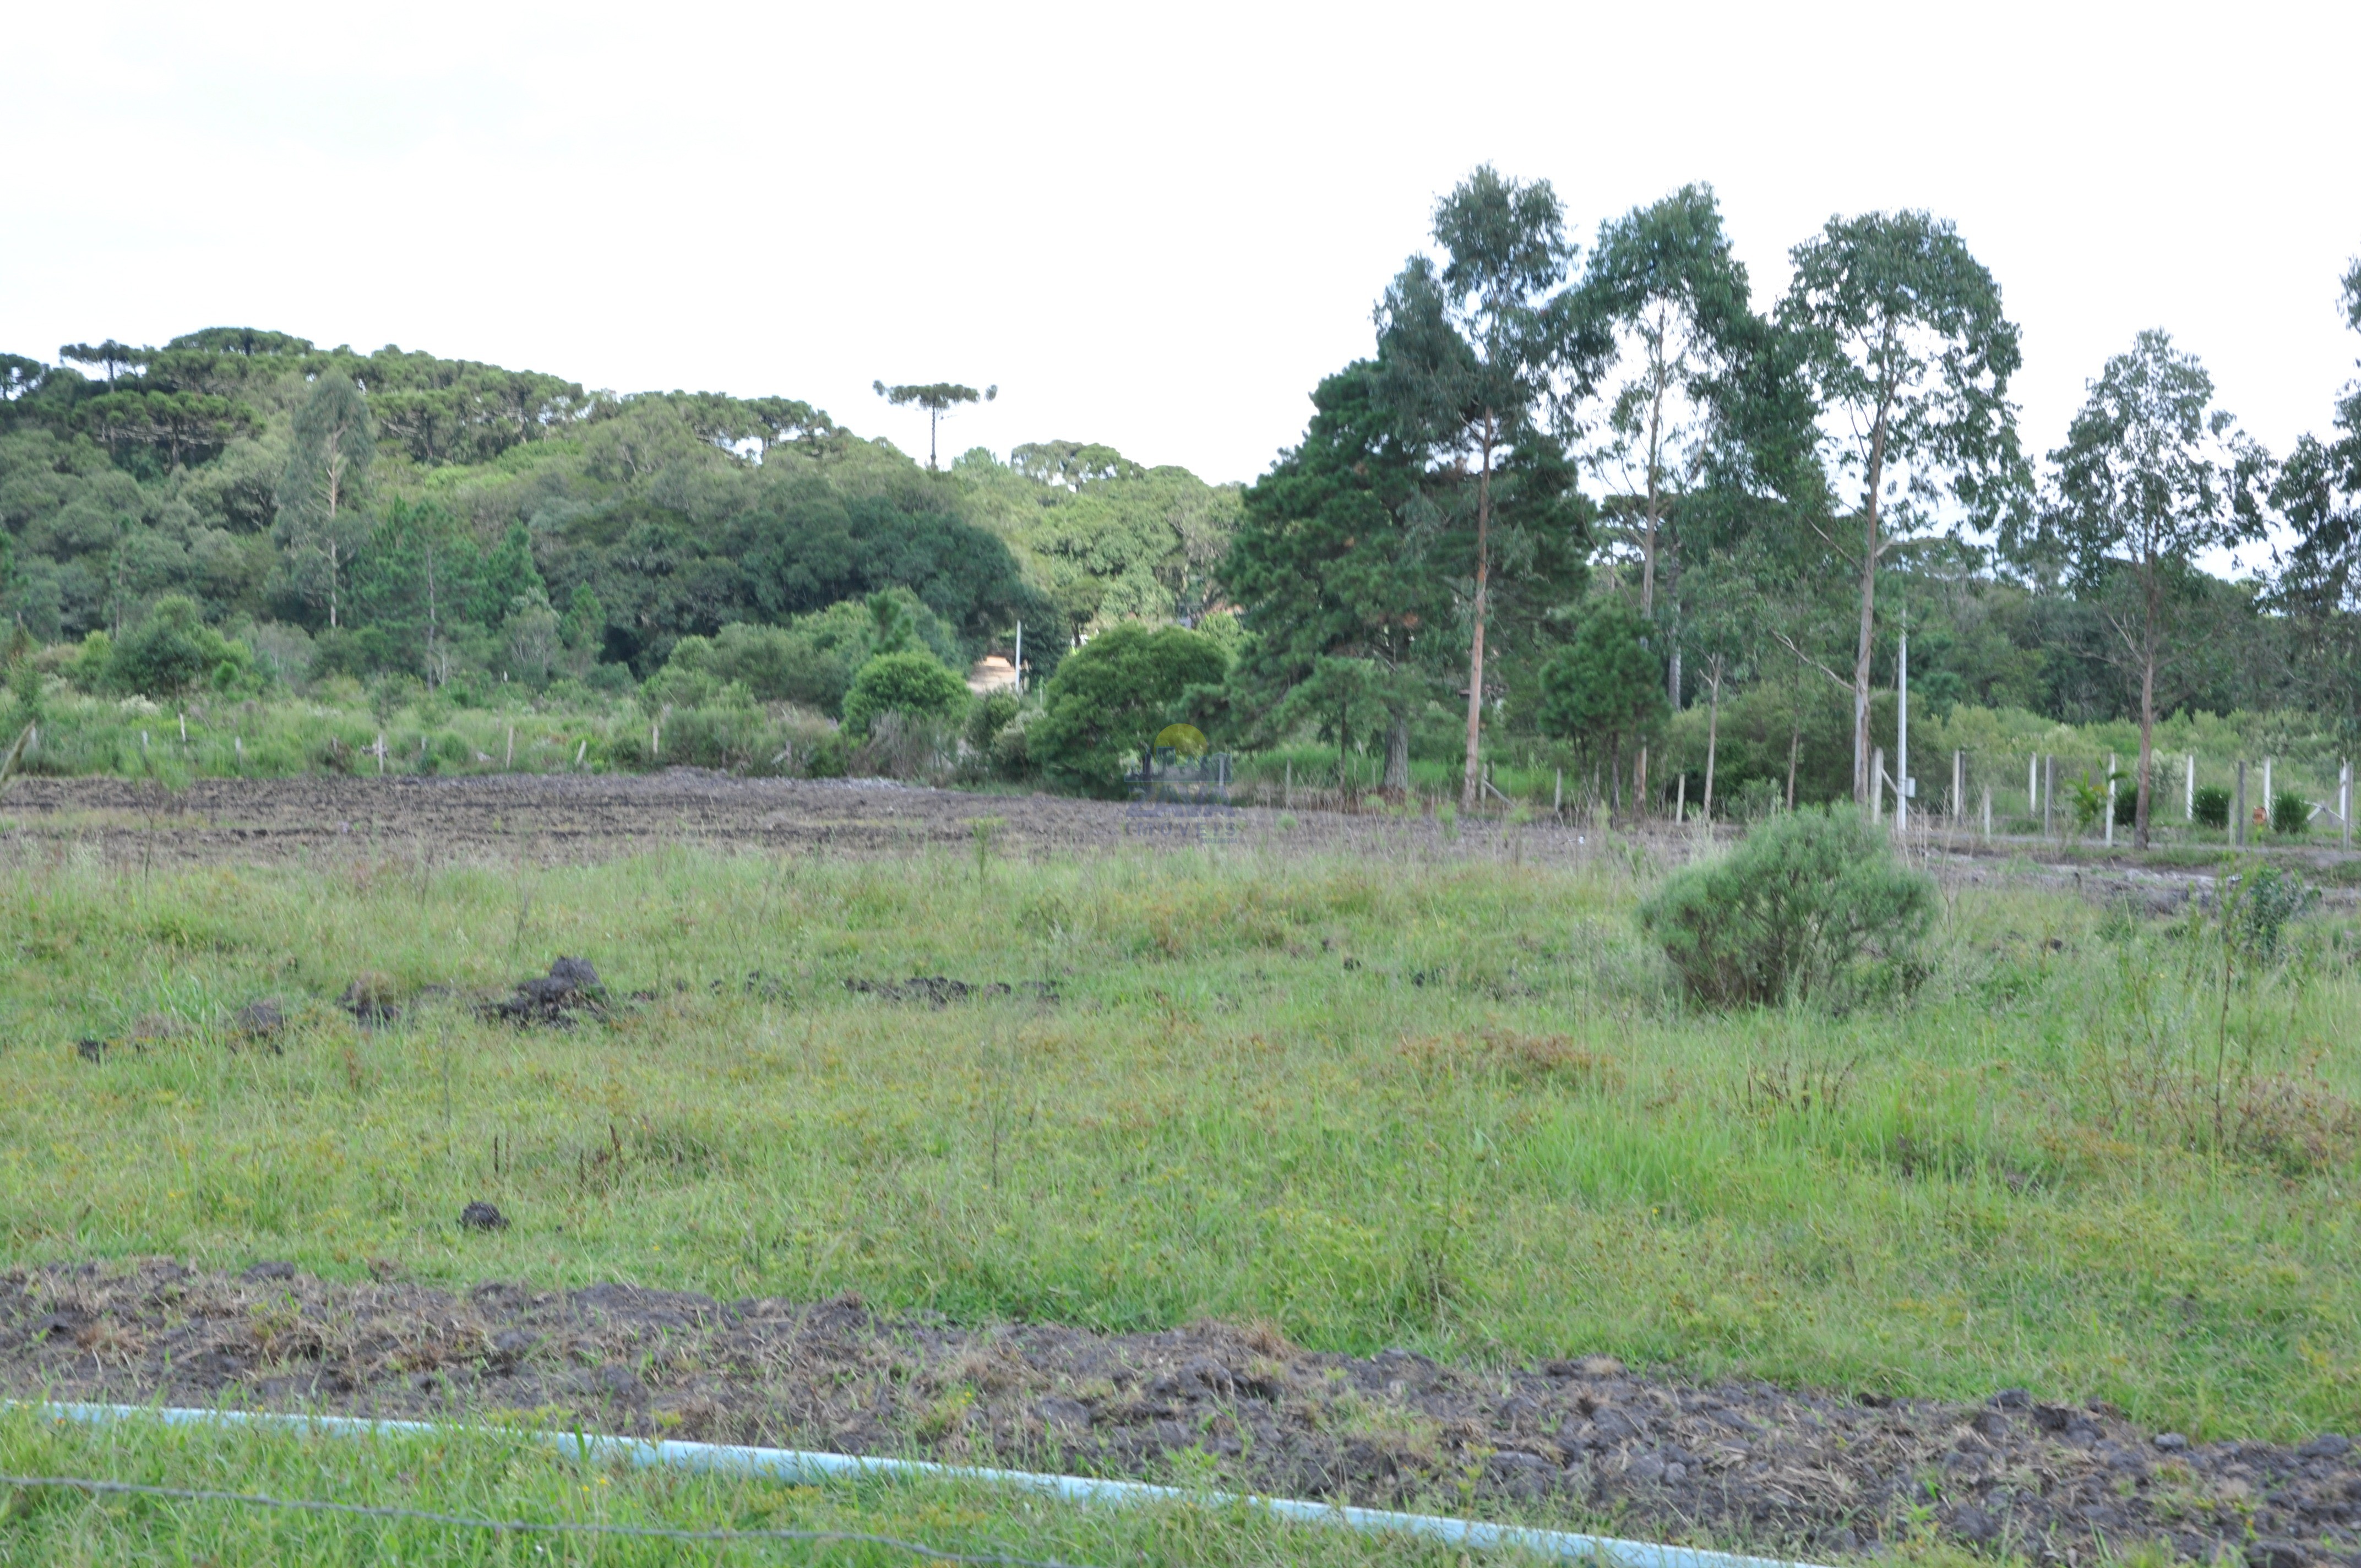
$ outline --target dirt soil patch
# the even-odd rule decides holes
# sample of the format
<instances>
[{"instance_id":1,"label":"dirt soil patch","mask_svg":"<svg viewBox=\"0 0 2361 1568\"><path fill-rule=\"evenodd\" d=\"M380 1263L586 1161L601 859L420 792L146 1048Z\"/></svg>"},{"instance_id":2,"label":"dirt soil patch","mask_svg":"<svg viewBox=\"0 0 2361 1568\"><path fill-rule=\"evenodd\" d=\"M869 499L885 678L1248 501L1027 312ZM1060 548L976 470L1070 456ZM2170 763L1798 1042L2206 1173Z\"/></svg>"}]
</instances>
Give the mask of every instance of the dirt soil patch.
<instances>
[{"instance_id":1,"label":"dirt soil patch","mask_svg":"<svg viewBox=\"0 0 2361 1568\"><path fill-rule=\"evenodd\" d=\"M2294 1447L2236 1442L2197 1443L2137 1429L2106 1408L2048 1404L2011 1389L1976 1406L1795 1392L1752 1383L1698 1385L1636 1376L1609 1357L1570 1358L1519 1370L1448 1366L1397 1349L1363 1358L1300 1350L1269 1330L1206 1324L1159 1333L1108 1335L1037 1323L964 1328L930 1315L875 1313L852 1296L821 1303L709 1298L614 1284L568 1291L495 1282L458 1294L401 1283L333 1285L269 1262L235 1277L151 1261L0 1273L0 1387L18 1396L323 1410L389 1417L494 1417L620 1432L1163 1478L1192 1450L1226 1486L1380 1506L1460 1508L1465 1486L1480 1514L1824 1557L1861 1553L1916 1529L2063 1563L2152 1541L2187 1561L2242 1558L2256 1568L2361 1563L2361 1455L2336 1433Z\"/></svg>"},{"instance_id":2,"label":"dirt soil patch","mask_svg":"<svg viewBox=\"0 0 2361 1568\"><path fill-rule=\"evenodd\" d=\"M1374 796L1364 812L1177 806L929 789L879 780L755 779L685 767L645 775L537 774L200 780L179 791L107 777L13 780L0 808L0 853L48 864L93 850L113 864L368 861L423 864L594 861L670 844L861 857L934 851L972 855L979 820L992 823L993 853L1024 857L1128 848L1158 850L1223 844L1279 853L1353 852L1380 861L1497 861L1575 866L1603 860L1635 870L1679 864L1699 847L1697 832L1660 822L1603 838L1583 820L1538 816L1524 823L1476 814L1448 824L1422 816L1387 816ZM1971 835L1933 831L1913 853L1947 883L2037 885L2151 915L2169 915L2212 888L2211 871L2060 857L2049 843L2019 839L1981 844ZM2306 875L2333 877L2348 857L2327 850L2278 855ZM2356 907L2361 889L2330 885L2327 904Z\"/></svg>"}]
</instances>

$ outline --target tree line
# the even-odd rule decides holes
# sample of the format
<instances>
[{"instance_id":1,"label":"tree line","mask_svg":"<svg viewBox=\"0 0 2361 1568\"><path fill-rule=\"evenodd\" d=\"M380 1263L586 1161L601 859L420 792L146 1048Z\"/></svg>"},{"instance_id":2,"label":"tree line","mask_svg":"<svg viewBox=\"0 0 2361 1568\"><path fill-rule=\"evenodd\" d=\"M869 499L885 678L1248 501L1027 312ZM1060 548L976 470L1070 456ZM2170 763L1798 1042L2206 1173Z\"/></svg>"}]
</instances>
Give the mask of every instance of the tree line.
<instances>
[{"instance_id":1,"label":"tree line","mask_svg":"<svg viewBox=\"0 0 2361 1568\"><path fill-rule=\"evenodd\" d=\"M2203 366L2155 328L2099 367L2062 445L2037 460L2022 449L2010 387L2022 356L1997 283L1949 222L1909 211L1836 218L1792 249L1793 282L1777 302L1755 302L1710 188L1693 185L1607 223L1582 255L1552 188L1480 169L1437 204L1431 253L1412 256L1378 301L1374 350L1320 383L1305 437L1246 493L1244 521L1222 575L1254 635L1223 704L1239 731L1269 736L1311 720L1336 738L1383 745L1385 788L1404 788L1415 729L1457 703L1462 806L1477 804L1486 731L1571 742L1598 758L1610 795L1652 798L1648 748L1675 707L1741 701L1793 707L1799 747L1810 708L1840 700L1849 715L1839 793L1868 798L1880 696L1905 630L1921 700L2032 708L2063 719L2139 718L2138 833L2147 831L2154 724L2160 710L2306 706L2348 732L2361 727L2354 502L2361 488L2361 390L2346 389L2330 440L2306 438L2277 462L2218 405ZM2230 584L2202 569L2209 551L2271 536L2280 541L2274 572ZM2342 280L2345 307L2361 330L2361 263Z\"/></svg>"},{"instance_id":2,"label":"tree line","mask_svg":"<svg viewBox=\"0 0 2361 1568\"><path fill-rule=\"evenodd\" d=\"M1178 716L1241 748L1317 740L1361 754L1389 792L1447 756L1467 806L1500 751L1550 749L1588 769L1609 803L1646 807L1687 780L1664 756L1672 715L1703 707L1709 750L1734 726L1725 790L1751 771L1807 798L1869 795L1905 631L1916 701L2142 723L2136 817L2145 832L2158 715L2303 707L2348 733L2360 729L2361 389L2347 388L2326 435L2274 458L2219 408L2204 367L2157 328L2095 369L2085 403L2055 452L2023 451L2010 390L2022 354L1998 284L1949 224L1918 211L1838 217L1795 247L1786 292L1758 301L1708 187L1689 185L1576 240L1553 188L1482 168L1437 203L1431 251L1410 258L1378 299L1369 352L1319 382L1307 430L1252 486L1221 486L1071 439L938 459L933 425L985 393L952 381L875 389L932 416L925 464L795 398L588 391L564 378L387 347L367 355L258 328L208 328L154 348L109 339L0 359L0 608L19 641L83 643L71 666L86 681L399 679L443 688L496 680L655 690L689 704L728 688L839 716L868 661L893 656L864 694L919 690L947 721L950 689L916 668L1023 649L1036 678L1085 643L1098 647L1030 720L1005 703L1012 766L1093 789L1118 786L1123 756ZM2202 569L2212 550L2270 536L2273 569L2235 583ZM2341 281L2361 331L2361 263Z\"/></svg>"},{"instance_id":3,"label":"tree line","mask_svg":"<svg viewBox=\"0 0 2361 1568\"><path fill-rule=\"evenodd\" d=\"M678 645L738 625L805 628L807 651L826 656L845 620L828 613L892 591L916 606L943 662L959 665L1028 628L1027 663L1042 673L1098 622L1202 614L1239 493L1081 441L1020 446L1007 463L974 449L939 471L854 433L801 400L669 392L615 397L551 376L388 348L365 355L260 329L209 329L150 348L115 341L64 345L55 362L0 356L0 610L38 641L124 638L167 598L187 599L215 630L238 632L271 664L310 676L408 677L433 686L480 677L630 685L661 672ZM797 688L834 713L851 672ZM961 401L949 385L886 389L921 403Z\"/></svg>"}]
</instances>

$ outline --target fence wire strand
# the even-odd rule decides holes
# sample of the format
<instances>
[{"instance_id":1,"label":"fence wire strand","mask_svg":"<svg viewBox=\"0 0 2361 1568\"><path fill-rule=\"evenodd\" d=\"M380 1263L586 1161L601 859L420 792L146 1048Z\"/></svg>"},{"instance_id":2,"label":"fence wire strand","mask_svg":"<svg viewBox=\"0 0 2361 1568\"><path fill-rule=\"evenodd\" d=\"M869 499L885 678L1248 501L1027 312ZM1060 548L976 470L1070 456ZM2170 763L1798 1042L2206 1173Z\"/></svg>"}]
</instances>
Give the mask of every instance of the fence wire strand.
<instances>
[{"instance_id":1,"label":"fence wire strand","mask_svg":"<svg viewBox=\"0 0 2361 1568\"><path fill-rule=\"evenodd\" d=\"M751 1530L698 1530L588 1521L542 1521L487 1519L417 1509L194 1488L170 1487L94 1478L0 1475L0 1486L70 1489L365 1518L518 1534L567 1534L713 1543L785 1543L873 1545L906 1552L929 1562L954 1564L994 1565L998 1568L1079 1568L1074 1563L1002 1553L966 1553L876 1533L844 1530L778 1529Z\"/></svg>"}]
</instances>

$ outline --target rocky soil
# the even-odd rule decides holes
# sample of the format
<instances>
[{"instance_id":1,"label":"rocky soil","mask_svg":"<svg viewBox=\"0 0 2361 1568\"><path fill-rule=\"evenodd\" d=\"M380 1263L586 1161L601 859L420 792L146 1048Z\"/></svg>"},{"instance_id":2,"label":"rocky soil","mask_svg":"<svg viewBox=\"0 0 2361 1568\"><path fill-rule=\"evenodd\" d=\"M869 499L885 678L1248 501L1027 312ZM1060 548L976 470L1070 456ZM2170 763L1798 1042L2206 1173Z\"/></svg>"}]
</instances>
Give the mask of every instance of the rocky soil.
<instances>
[{"instance_id":1,"label":"rocky soil","mask_svg":"<svg viewBox=\"0 0 2361 1568\"><path fill-rule=\"evenodd\" d=\"M1298 1349L1267 1328L1210 1325L1114 1336L1038 1323L962 1327L931 1316L879 1314L851 1297L818 1303L708 1298L615 1284L568 1291L496 1282L457 1295L390 1279L362 1286L326 1283L269 1262L232 1277L151 1261L0 1272L0 1388L16 1395L437 1418L530 1413L593 1430L1165 1478L1180 1468L1252 1490L1387 1506L1462 1508L1470 1489L1478 1514L1824 1558L1861 1555L1909 1532L1930 1530L1980 1550L2072 1564L2152 1542L2180 1559L2291 1568L2312 1563L2361 1563L2361 1458L2343 1435L2323 1433L2299 1446L2189 1440L2136 1429L2115 1412L2008 1389L1970 1405L1788 1391L1752 1382L1699 1385L1641 1376L1601 1355L1510 1369L1446 1365L1396 1349L1366 1359Z\"/></svg>"}]
</instances>

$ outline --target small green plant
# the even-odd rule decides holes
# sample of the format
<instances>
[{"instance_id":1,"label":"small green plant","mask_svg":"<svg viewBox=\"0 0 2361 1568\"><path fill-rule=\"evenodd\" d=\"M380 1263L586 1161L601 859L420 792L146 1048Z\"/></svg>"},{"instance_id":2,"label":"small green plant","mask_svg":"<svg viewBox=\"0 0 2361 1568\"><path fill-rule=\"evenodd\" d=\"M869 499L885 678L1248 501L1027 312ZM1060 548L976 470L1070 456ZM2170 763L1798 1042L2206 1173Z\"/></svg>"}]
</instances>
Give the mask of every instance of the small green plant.
<instances>
[{"instance_id":1,"label":"small green plant","mask_svg":"<svg viewBox=\"0 0 2361 1568\"><path fill-rule=\"evenodd\" d=\"M2121 775L2103 775L2095 780L2087 775L2070 784L2070 802L2078 831L2087 833L2105 820L2109 803L2108 783ZM2125 820L2118 815L2118 821Z\"/></svg>"},{"instance_id":2,"label":"small green plant","mask_svg":"<svg viewBox=\"0 0 2361 1568\"><path fill-rule=\"evenodd\" d=\"M29 659L22 659L8 669L8 684L15 709L11 727L18 727L39 722L42 718L42 678L39 671Z\"/></svg>"},{"instance_id":3,"label":"small green plant","mask_svg":"<svg viewBox=\"0 0 2361 1568\"><path fill-rule=\"evenodd\" d=\"M973 844L977 875L980 883L986 874L991 855L998 839L1005 826L1005 819L998 817L979 817L970 820L970 829Z\"/></svg>"},{"instance_id":4,"label":"small green plant","mask_svg":"<svg viewBox=\"0 0 2361 1568\"><path fill-rule=\"evenodd\" d=\"M2308 801L2298 792L2282 790L2275 794L2270 804L2270 825L2273 834L2293 837L2307 833L2310 824L2310 806Z\"/></svg>"},{"instance_id":5,"label":"small green plant","mask_svg":"<svg viewBox=\"0 0 2361 1568\"><path fill-rule=\"evenodd\" d=\"M2193 796L2194 819L2201 826L2216 829L2227 828L2232 803L2232 792L2224 786L2208 785L2196 788Z\"/></svg>"},{"instance_id":6,"label":"small green plant","mask_svg":"<svg viewBox=\"0 0 2361 1568\"><path fill-rule=\"evenodd\" d=\"M1916 951L1929 927L1938 903L1931 879L1898 865L1883 834L1856 811L1849 807L1785 815L1754 829L1729 858L1674 874L1641 908L1642 927L1658 939L1688 993L1710 1006L1729 1007L1862 993L1915 981L1921 968Z\"/></svg>"},{"instance_id":7,"label":"small green plant","mask_svg":"<svg viewBox=\"0 0 2361 1568\"><path fill-rule=\"evenodd\" d=\"M2303 882L2301 877L2274 864L2259 864L2232 879L2224 905L2224 917L2235 942L2250 959L2268 962L2278 956L2288 923L2309 912L2321 899L2321 890Z\"/></svg>"}]
</instances>

